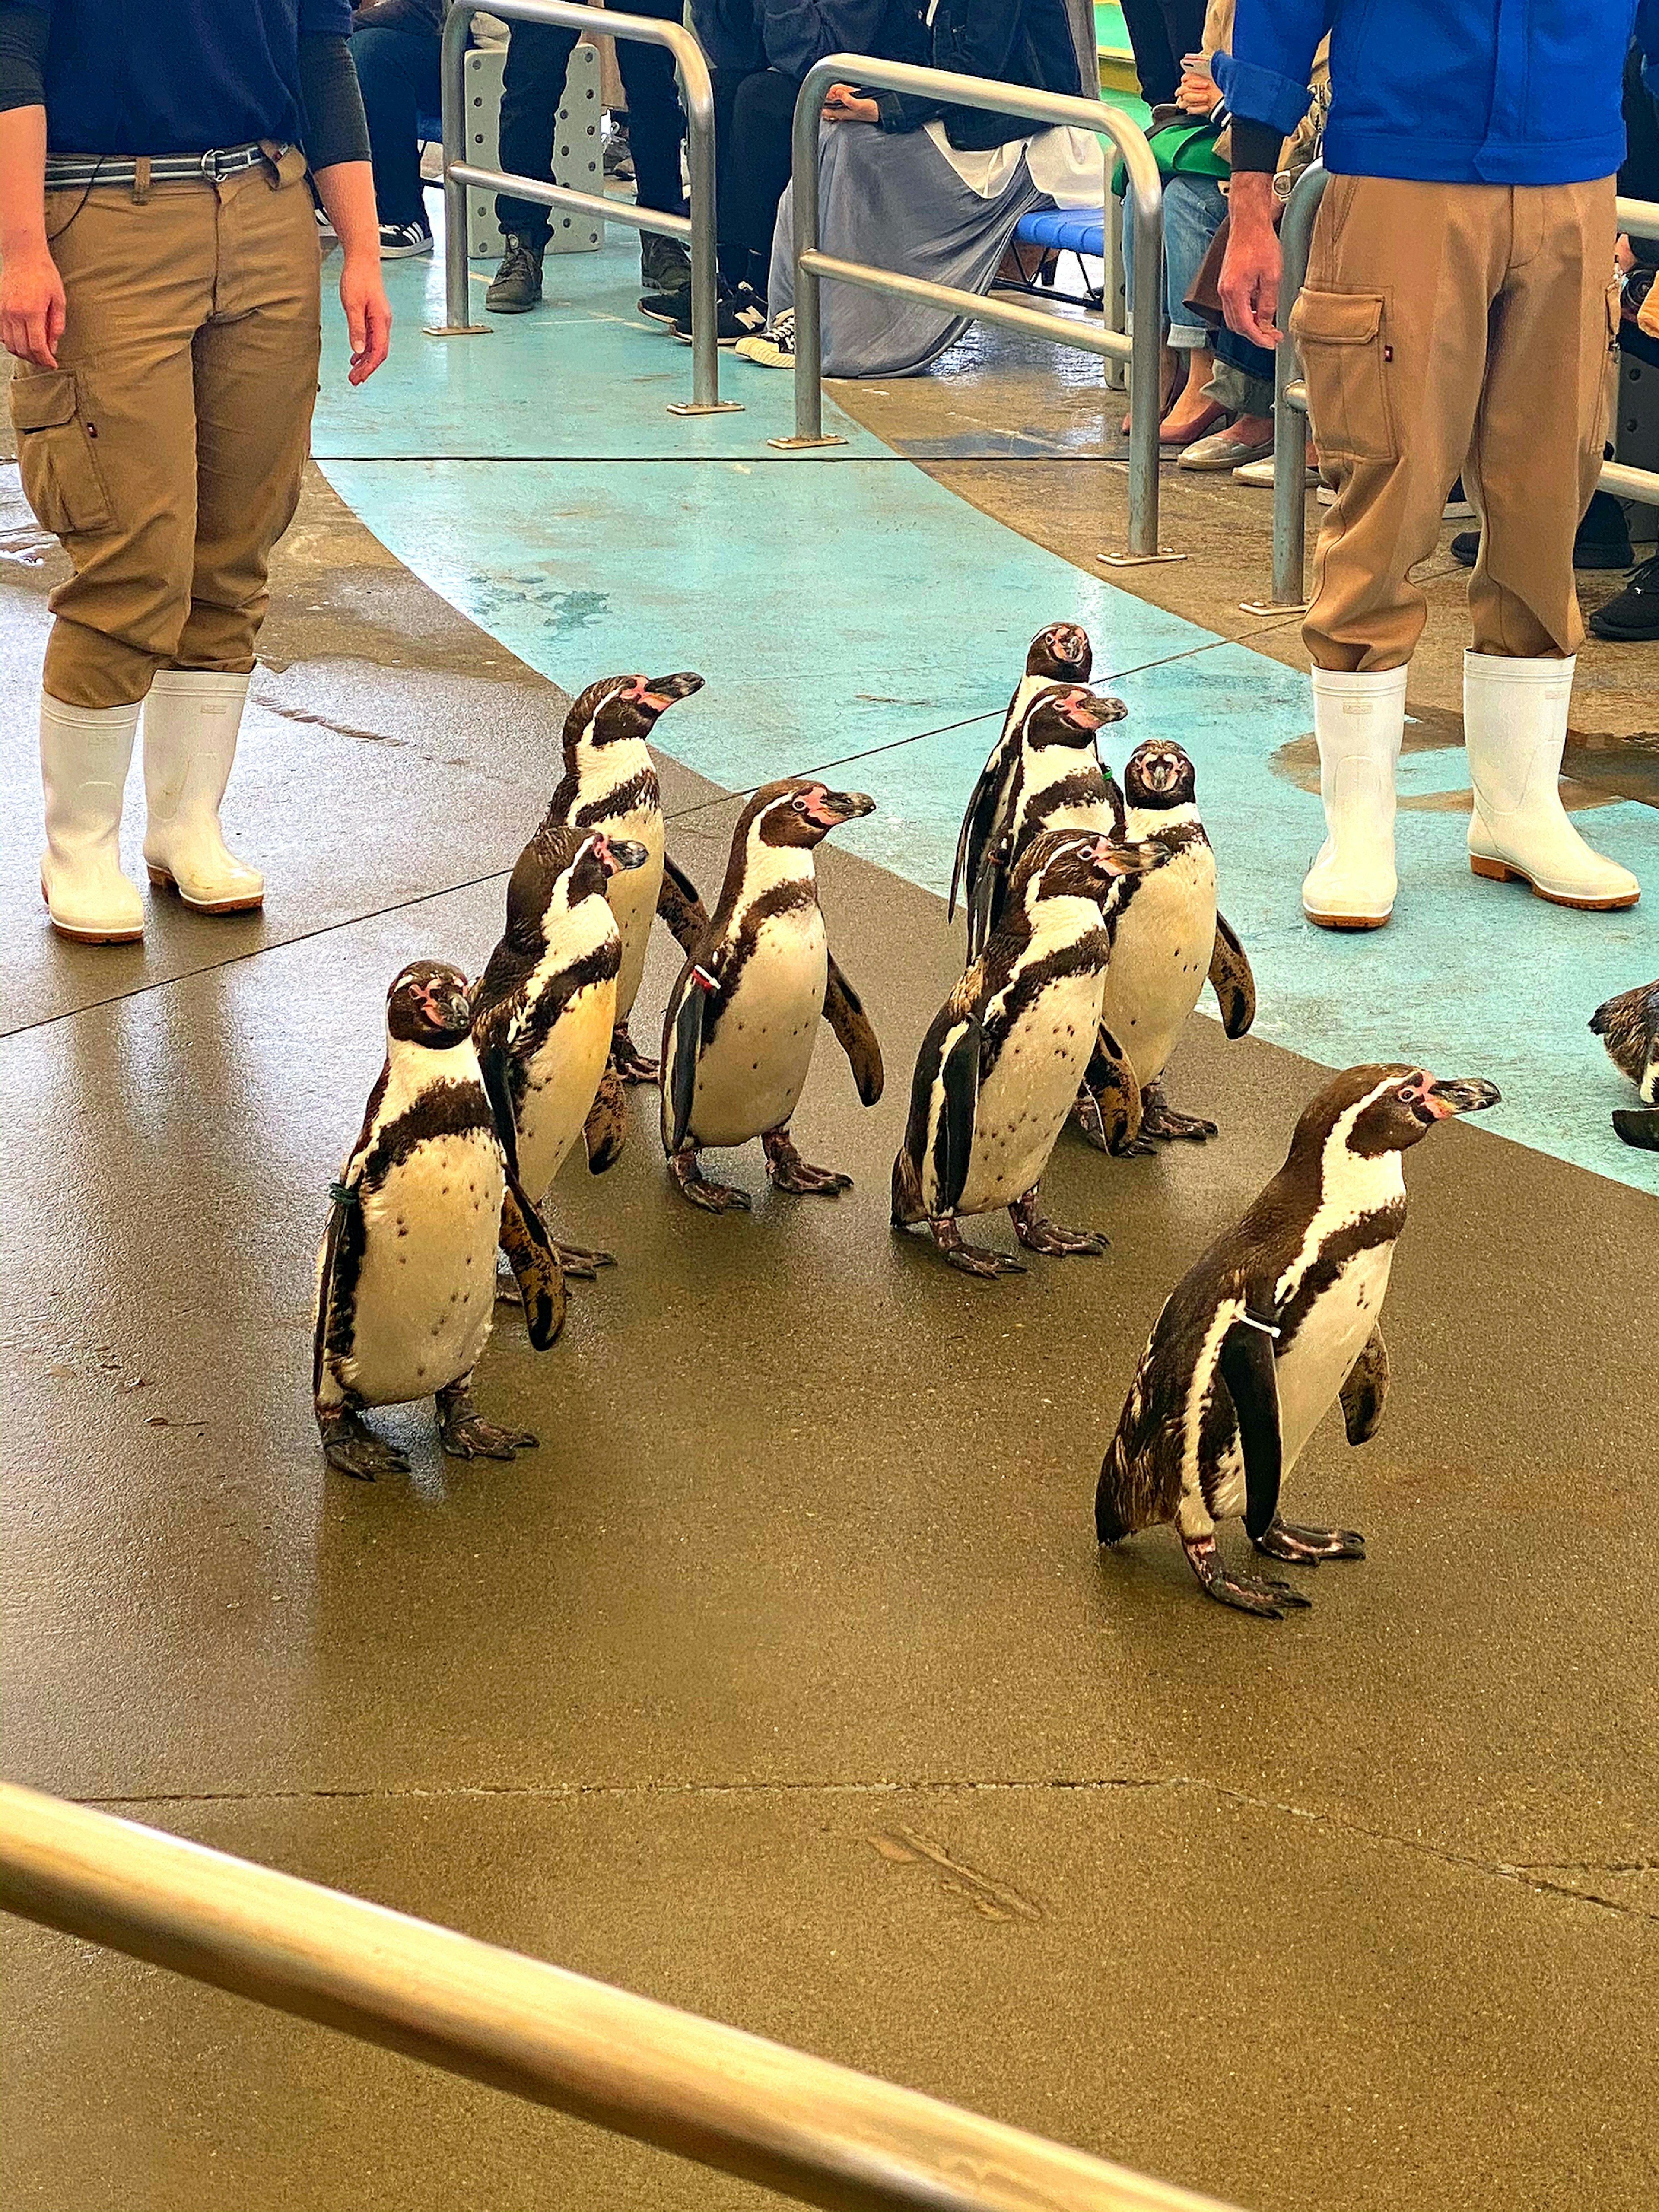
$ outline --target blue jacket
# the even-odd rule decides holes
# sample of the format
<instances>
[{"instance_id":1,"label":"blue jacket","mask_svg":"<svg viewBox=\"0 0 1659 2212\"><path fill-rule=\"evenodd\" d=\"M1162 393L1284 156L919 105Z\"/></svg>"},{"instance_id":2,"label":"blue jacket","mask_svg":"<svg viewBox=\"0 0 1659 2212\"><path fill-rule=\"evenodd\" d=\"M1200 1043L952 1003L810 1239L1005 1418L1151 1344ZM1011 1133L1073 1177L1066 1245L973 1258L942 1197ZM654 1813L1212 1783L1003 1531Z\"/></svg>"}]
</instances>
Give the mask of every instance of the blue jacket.
<instances>
[{"instance_id":1,"label":"blue jacket","mask_svg":"<svg viewBox=\"0 0 1659 2212\"><path fill-rule=\"evenodd\" d=\"M1612 176L1626 154L1620 102L1623 64L1633 30L1650 63L1659 58L1659 0L1237 0L1231 55L1216 55L1213 72L1234 114L1291 133L1306 113L1311 64L1319 39L1329 30L1332 104L1323 145L1325 164L1335 173L1462 183L1548 185Z\"/></svg>"}]
</instances>

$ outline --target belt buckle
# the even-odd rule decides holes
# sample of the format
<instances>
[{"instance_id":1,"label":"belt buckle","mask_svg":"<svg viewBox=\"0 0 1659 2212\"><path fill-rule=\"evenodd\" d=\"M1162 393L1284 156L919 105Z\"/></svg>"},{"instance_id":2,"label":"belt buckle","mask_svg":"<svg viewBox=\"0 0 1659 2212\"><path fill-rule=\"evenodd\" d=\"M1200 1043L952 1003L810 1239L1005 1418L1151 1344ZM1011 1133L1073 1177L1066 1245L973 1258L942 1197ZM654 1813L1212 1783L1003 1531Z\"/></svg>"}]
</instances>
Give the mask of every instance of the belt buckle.
<instances>
[{"instance_id":1,"label":"belt buckle","mask_svg":"<svg viewBox=\"0 0 1659 2212\"><path fill-rule=\"evenodd\" d=\"M201 155L198 166L203 178L210 181L216 181L218 178L218 155L216 149L206 149Z\"/></svg>"}]
</instances>

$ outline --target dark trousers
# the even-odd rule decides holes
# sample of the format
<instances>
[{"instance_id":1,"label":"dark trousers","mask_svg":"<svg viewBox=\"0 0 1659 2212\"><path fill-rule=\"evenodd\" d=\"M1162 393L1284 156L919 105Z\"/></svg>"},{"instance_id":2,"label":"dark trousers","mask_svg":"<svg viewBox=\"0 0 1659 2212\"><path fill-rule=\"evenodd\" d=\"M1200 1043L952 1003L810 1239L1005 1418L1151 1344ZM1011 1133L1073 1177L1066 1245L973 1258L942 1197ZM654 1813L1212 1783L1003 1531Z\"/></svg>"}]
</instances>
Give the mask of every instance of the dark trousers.
<instances>
[{"instance_id":1,"label":"dark trousers","mask_svg":"<svg viewBox=\"0 0 1659 2212\"><path fill-rule=\"evenodd\" d=\"M764 294L778 205L791 176L791 126L800 82L775 70L714 71L717 167L716 192L720 273L732 285L746 279Z\"/></svg>"},{"instance_id":2,"label":"dark trousers","mask_svg":"<svg viewBox=\"0 0 1659 2212\"><path fill-rule=\"evenodd\" d=\"M550 181L556 121L575 32L517 21L511 25L500 120L500 166L505 172ZM684 129L671 53L664 48L618 39L615 48L628 100L629 135L640 205L677 215L686 213L680 174L680 148ZM526 237L538 247L544 245L550 226L548 209L502 194L497 196L496 214L502 231ZM682 0L629 0L629 12L678 24L683 15Z\"/></svg>"},{"instance_id":3,"label":"dark trousers","mask_svg":"<svg viewBox=\"0 0 1659 2212\"><path fill-rule=\"evenodd\" d=\"M418 114L436 114L441 106L439 36L411 29L373 27L356 30L349 49L360 83L368 124L379 217L381 224L424 224L427 221L419 172Z\"/></svg>"},{"instance_id":4,"label":"dark trousers","mask_svg":"<svg viewBox=\"0 0 1659 2212\"><path fill-rule=\"evenodd\" d=\"M1205 0L1121 0L1121 10L1129 35L1143 98L1152 106L1172 100L1180 79L1182 56L1200 48L1206 11Z\"/></svg>"}]
</instances>

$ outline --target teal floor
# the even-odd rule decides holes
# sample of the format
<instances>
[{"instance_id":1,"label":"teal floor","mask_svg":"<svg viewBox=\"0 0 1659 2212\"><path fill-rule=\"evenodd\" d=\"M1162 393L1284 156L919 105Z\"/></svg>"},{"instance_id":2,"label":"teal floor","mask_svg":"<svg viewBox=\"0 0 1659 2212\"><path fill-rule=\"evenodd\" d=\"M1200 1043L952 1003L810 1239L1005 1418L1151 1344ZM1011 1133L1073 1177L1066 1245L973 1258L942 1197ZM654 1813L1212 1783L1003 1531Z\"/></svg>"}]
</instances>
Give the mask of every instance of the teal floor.
<instances>
[{"instance_id":1,"label":"teal floor","mask_svg":"<svg viewBox=\"0 0 1659 2212\"><path fill-rule=\"evenodd\" d=\"M1395 1057L1498 1081L1505 1099L1489 1132L1659 1194L1659 1157L1630 1151L1611 1134L1609 1109L1632 1101L1584 1025L1601 998L1659 973L1659 811L1625 801L1594 811L1591 835L1652 885L1648 902L1626 915L1579 916L1468 875L1460 811L1401 812L1401 902L1385 935L1343 938L1302 921L1296 885L1321 833L1319 804L1269 769L1270 756L1310 727L1306 683L1276 663L1146 603L1037 546L964 503L831 407L826 413L848 442L821 456L783 456L765 441L792 427L792 378L722 356L722 396L743 400L745 412L692 421L665 411L690 391L690 354L633 313L638 263L631 238L613 227L603 253L549 258L548 307L477 338L430 340L419 326L441 319L441 266L420 260L389 270L398 333L388 367L360 392L345 386L337 318L317 419L315 453L334 487L402 562L525 660L573 691L604 672L696 667L708 687L662 726L669 750L730 788L836 763L879 805L847 842L919 884L944 891L962 806L1034 630L1062 616L1082 621L1096 641L1097 676L1122 694L1131 717L1108 732L1115 763L1147 735L1173 736L1194 755L1227 911L1251 952L1261 994L1258 1032L1328 1066ZM1457 750L1407 757L1407 793L1455 787L1465 780Z\"/></svg>"}]
</instances>

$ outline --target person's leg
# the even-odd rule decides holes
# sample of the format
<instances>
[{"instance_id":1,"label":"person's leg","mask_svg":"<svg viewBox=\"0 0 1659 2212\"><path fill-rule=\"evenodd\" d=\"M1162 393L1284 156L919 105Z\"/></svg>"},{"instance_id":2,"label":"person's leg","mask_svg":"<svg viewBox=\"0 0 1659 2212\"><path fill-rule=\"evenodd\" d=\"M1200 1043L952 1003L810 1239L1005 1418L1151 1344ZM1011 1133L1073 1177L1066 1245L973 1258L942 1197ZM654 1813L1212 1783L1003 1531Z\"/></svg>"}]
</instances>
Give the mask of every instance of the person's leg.
<instances>
[{"instance_id":1,"label":"person's leg","mask_svg":"<svg viewBox=\"0 0 1659 2212\"><path fill-rule=\"evenodd\" d=\"M217 186L219 255L214 312L197 333L192 350L197 428L197 514L190 610L167 667L158 671L144 712L144 766L148 813L144 852L153 881L174 885L187 903L201 911L237 911L261 902L262 878L225 848L216 813L231 770L258 629L267 607L270 551L293 517L308 441L319 352L319 258L302 160L290 153L281 185L257 171Z\"/></svg>"},{"instance_id":2,"label":"person's leg","mask_svg":"<svg viewBox=\"0 0 1659 2212\"><path fill-rule=\"evenodd\" d=\"M766 292L769 261L779 204L791 176L792 127L799 82L779 71L768 70L747 78L738 94L734 115L734 172L730 189L734 203L728 211L722 203L722 234L745 249L745 266L739 273L763 295Z\"/></svg>"},{"instance_id":3,"label":"person's leg","mask_svg":"<svg viewBox=\"0 0 1659 2212\"><path fill-rule=\"evenodd\" d=\"M504 172L550 182L556 118L570 53L576 41L575 32L522 21L511 23L500 114L499 167ZM522 240L536 256L544 251L549 233L549 210L537 204L500 193L496 200L496 217L504 234Z\"/></svg>"},{"instance_id":4,"label":"person's leg","mask_svg":"<svg viewBox=\"0 0 1659 2212\"><path fill-rule=\"evenodd\" d=\"M635 166L638 204L683 216L687 210L682 182L680 153L685 126L671 53L665 48L633 40L617 41L618 64L628 98L629 142ZM630 13L679 24L684 13L680 0L629 0Z\"/></svg>"},{"instance_id":5,"label":"person's leg","mask_svg":"<svg viewBox=\"0 0 1659 2212\"><path fill-rule=\"evenodd\" d=\"M1209 352L1211 332L1184 304L1226 210L1225 200L1215 179L1176 175L1166 181L1164 201L1167 343L1172 351L1186 356L1186 382L1160 428L1160 443L1167 447L1183 446L1200 437L1214 425L1223 410L1203 390L1213 368Z\"/></svg>"},{"instance_id":6,"label":"person's leg","mask_svg":"<svg viewBox=\"0 0 1659 2212\"><path fill-rule=\"evenodd\" d=\"M734 159L734 110L738 94L750 72L738 67L711 70L714 114L719 276L733 288L747 272L748 247L736 238L731 228L731 211L735 201Z\"/></svg>"},{"instance_id":7,"label":"person's leg","mask_svg":"<svg viewBox=\"0 0 1659 2212\"><path fill-rule=\"evenodd\" d=\"M439 95L439 40L434 35L401 29L369 27L353 33L350 51L362 94L369 135L379 219L382 226L428 228L420 179L416 121L424 100L435 111Z\"/></svg>"},{"instance_id":8,"label":"person's leg","mask_svg":"<svg viewBox=\"0 0 1659 2212\"><path fill-rule=\"evenodd\" d=\"M1130 41L1143 99L1152 106L1172 101L1179 80L1179 52L1171 51L1162 0L1121 0L1121 11Z\"/></svg>"},{"instance_id":9,"label":"person's leg","mask_svg":"<svg viewBox=\"0 0 1659 2212\"><path fill-rule=\"evenodd\" d=\"M1492 312L1487 373L1463 477L1484 526L1469 592L1474 648L1465 662L1465 732L1474 802L1469 835L1470 863L1477 875L1519 878L1558 903L1600 908L1631 905L1639 892L1635 878L1587 846L1565 817L1558 788L1576 653L1583 635L1571 565L1575 535L1601 469L1619 325L1618 289L1609 280L1614 185L1611 178L1589 184L1513 189L1510 265Z\"/></svg>"}]
</instances>

